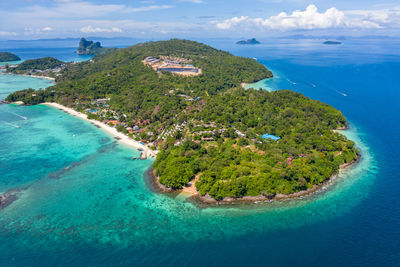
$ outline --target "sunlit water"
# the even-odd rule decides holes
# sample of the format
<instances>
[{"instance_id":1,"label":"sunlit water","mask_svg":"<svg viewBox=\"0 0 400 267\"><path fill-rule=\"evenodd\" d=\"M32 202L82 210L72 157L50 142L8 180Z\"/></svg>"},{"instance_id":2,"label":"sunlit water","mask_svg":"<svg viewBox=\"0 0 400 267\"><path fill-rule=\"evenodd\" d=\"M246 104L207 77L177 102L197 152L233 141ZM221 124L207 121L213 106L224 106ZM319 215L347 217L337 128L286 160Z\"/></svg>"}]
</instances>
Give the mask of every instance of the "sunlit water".
<instances>
[{"instance_id":1,"label":"sunlit water","mask_svg":"<svg viewBox=\"0 0 400 267\"><path fill-rule=\"evenodd\" d=\"M358 47L321 47L316 43L303 44L300 49L293 40L279 44L270 43L256 47L240 47L220 43L215 45L243 56L255 57L274 71L275 78L256 85L270 90L293 89L313 98L326 102L341 110L351 123L351 129L343 133L356 142L362 154L360 162L341 173L330 185L311 197L295 200L253 205L214 207L197 206L181 197L166 196L152 191L146 171L151 165L152 161L132 161L131 157L139 153L118 143L114 139L91 124L47 106L0 105L0 181L0 192L11 190L18 192L18 199L0 212L0 264L41 265L45 264L122 265L136 264L141 265L279 265L330 266L349 265L391 266L399 264L400 201L397 193L400 178L397 169L399 142L399 118L395 111L399 98L399 59L391 47L365 60ZM49 81L30 78L0 75L0 93L2 97L14 90L26 87L40 88L49 85ZM68 58L69 51L65 51L64 58ZM382 47L380 43L367 44Z\"/></svg>"}]
</instances>

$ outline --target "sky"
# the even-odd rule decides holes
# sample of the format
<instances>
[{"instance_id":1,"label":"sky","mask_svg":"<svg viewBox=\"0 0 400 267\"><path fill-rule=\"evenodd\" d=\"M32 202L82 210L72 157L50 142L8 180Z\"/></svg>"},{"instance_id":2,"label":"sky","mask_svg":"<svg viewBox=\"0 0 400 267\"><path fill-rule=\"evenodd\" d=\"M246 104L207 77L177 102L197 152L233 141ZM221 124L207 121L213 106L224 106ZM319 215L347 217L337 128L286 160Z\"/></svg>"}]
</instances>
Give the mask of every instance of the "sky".
<instances>
[{"instance_id":1,"label":"sky","mask_svg":"<svg viewBox=\"0 0 400 267\"><path fill-rule=\"evenodd\" d=\"M4 40L13 39L29 39L75 37L86 36L152 38L170 38L174 37L199 38L253 37L264 38L270 36L281 36L298 34L335 36L342 35L356 36L369 35L379 35L400 36L400 0L287 0L140 0L16 0L8 1L0 0L0 39Z\"/></svg>"}]
</instances>

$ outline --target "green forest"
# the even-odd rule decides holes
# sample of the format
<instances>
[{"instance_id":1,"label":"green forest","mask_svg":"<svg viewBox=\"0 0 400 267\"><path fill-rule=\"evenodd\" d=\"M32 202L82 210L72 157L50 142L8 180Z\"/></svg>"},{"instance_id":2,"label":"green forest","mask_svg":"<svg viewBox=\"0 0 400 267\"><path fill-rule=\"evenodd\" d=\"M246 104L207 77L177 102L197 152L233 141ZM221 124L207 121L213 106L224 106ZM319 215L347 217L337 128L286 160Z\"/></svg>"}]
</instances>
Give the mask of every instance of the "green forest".
<instances>
[{"instance_id":1,"label":"green forest","mask_svg":"<svg viewBox=\"0 0 400 267\"><path fill-rule=\"evenodd\" d=\"M285 90L272 92L242 88L241 83L250 83L272 77L272 73L255 60L236 56L197 42L173 39L168 41L149 42L95 56L94 60L65 66L56 80L57 84L44 90L28 89L10 94L6 100L10 102L20 100L27 104L36 104L48 101L57 102L80 111L91 106L94 100L101 98L110 98L108 113L119 114L119 130L126 131L122 125L133 126L138 121L147 121L142 132L135 137L152 144L160 151L153 166L155 174L160 177L159 181L170 188L180 189L196 178L196 188L203 195L209 195L218 200L228 197L237 197L263 195L270 197L280 194L288 194L308 189L325 181L339 170L339 165L356 160L358 152L353 142L333 130L348 126L342 113L330 106L297 93ZM181 76L162 71L157 72L142 63L144 58L164 56L185 58L193 65L202 69L202 76ZM265 133L280 137L278 141L261 138ZM102 120L99 116L91 114L91 118Z\"/></svg>"},{"instance_id":2,"label":"green forest","mask_svg":"<svg viewBox=\"0 0 400 267\"><path fill-rule=\"evenodd\" d=\"M193 131L188 131L186 141L180 146L174 146L173 139L166 142L154 165L161 182L173 188L181 188L198 175L197 190L203 195L207 194L218 200L228 197L257 196L262 195L272 197L278 194L288 194L308 189L325 181L339 171L339 166L356 160L358 152L353 142L332 130L347 126L345 118L341 113L330 106L307 98L300 94L285 90L272 92L257 90L247 90L235 88L210 99L201 111L188 115L196 120L215 123L226 130L222 135L213 134L214 141L201 144L194 142ZM260 137L265 133L271 133L281 137L280 141L264 140ZM237 129L246 136L240 137L231 129Z\"/></svg>"},{"instance_id":3,"label":"green forest","mask_svg":"<svg viewBox=\"0 0 400 267\"><path fill-rule=\"evenodd\" d=\"M4 62L15 61L22 60L19 57L14 54L7 52L0 52L0 62Z\"/></svg>"},{"instance_id":4,"label":"green forest","mask_svg":"<svg viewBox=\"0 0 400 267\"><path fill-rule=\"evenodd\" d=\"M27 60L23 62L15 67L12 67L8 68L8 71L17 74L21 74L32 71L41 71L58 68L59 68L67 63L65 63L55 58L51 57L43 57L45 58L33 59Z\"/></svg>"}]
</instances>

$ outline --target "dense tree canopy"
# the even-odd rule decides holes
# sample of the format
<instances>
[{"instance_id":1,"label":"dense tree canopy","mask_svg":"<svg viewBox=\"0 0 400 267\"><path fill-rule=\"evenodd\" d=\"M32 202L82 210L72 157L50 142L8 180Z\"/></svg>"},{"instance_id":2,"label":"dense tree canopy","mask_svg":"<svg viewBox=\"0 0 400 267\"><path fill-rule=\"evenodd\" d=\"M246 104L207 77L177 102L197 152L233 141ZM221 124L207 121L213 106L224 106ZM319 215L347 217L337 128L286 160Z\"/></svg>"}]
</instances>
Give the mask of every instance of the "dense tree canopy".
<instances>
[{"instance_id":1,"label":"dense tree canopy","mask_svg":"<svg viewBox=\"0 0 400 267\"><path fill-rule=\"evenodd\" d=\"M213 135L215 141L200 145L194 142L193 134L187 133L186 142L181 146L174 146L172 142L166 145L154 165L161 182L174 188L180 188L197 175L200 179L195 185L201 194L209 194L215 198L251 196L261 195L272 196L279 193L288 194L308 189L325 181L338 171L340 165L354 161L358 154L353 142L332 130L346 126L346 120L342 114L330 106L307 98L300 94L289 91L268 92L264 91L237 89L233 89L213 97L200 112L196 112L187 116L197 121L215 122L223 128L227 129L224 135ZM271 133L281 137L278 142L260 138L265 133ZM228 129L237 129L246 135L241 137ZM181 172L175 172L175 165L179 165Z\"/></svg>"},{"instance_id":2,"label":"dense tree canopy","mask_svg":"<svg viewBox=\"0 0 400 267\"><path fill-rule=\"evenodd\" d=\"M23 62L17 66L12 68L9 68L8 71L15 73L24 73L28 71L36 71L40 70L40 71L57 68L63 66L65 63L55 58L51 57L45 57L43 58L33 59L27 60Z\"/></svg>"},{"instance_id":3,"label":"dense tree canopy","mask_svg":"<svg viewBox=\"0 0 400 267\"><path fill-rule=\"evenodd\" d=\"M19 57L14 54L7 52L0 52L0 62L4 62L15 61L22 60Z\"/></svg>"}]
</instances>

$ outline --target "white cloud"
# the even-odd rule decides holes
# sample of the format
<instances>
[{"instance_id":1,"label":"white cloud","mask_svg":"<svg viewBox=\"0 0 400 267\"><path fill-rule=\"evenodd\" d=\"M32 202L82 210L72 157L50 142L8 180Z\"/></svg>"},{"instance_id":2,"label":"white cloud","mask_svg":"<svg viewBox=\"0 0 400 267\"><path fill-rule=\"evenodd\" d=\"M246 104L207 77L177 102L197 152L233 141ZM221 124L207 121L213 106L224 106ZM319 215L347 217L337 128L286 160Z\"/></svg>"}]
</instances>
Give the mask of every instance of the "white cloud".
<instances>
[{"instance_id":1,"label":"white cloud","mask_svg":"<svg viewBox=\"0 0 400 267\"><path fill-rule=\"evenodd\" d=\"M0 32L0 36L16 36L17 35L16 32L1 31Z\"/></svg>"},{"instance_id":2,"label":"white cloud","mask_svg":"<svg viewBox=\"0 0 400 267\"><path fill-rule=\"evenodd\" d=\"M82 32L93 33L101 33L110 34L123 32L127 33L138 29L137 25L143 25L144 29L149 33L153 31L153 26L156 25L157 29L162 28L168 28L170 31L172 26L168 26L170 22L147 22L143 21L139 22L132 18L134 14L163 10L175 7L171 5L155 4L152 0L145 3L137 2L133 5L115 3L114 1L107 1L111 4L97 3L87 0L52 0L52 3L47 5L41 4L44 1L31 1L32 4L13 10L4 10L0 9L0 25L10 32L16 32L22 35L44 37L50 36L75 35ZM150 18L157 20L155 13ZM1 36L11 35L4 32Z\"/></svg>"},{"instance_id":3,"label":"white cloud","mask_svg":"<svg viewBox=\"0 0 400 267\"><path fill-rule=\"evenodd\" d=\"M400 8L396 8L392 9L388 9L370 10L352 10L344 11L345 14L349 16L356 16L361 17L367 20L382 24L399 24L400 26Z\"/></svg>"},{"instance_id":4,"label":"white cloud","mask_svg":"<svg viewBox=\"0 0 400 267\"><path fill-rule=\"evenodd\" d=\"M92 27L90 24L89 26L83 27L79 30L84 33L121 33L122 31L121 29L117 27L108 28Z\"/></svg>"},{"instance_id":5,"label":"white cloud","mask_svg":"<svg viewBox=\"0 0 400 267\"><path fill-rule=\"evenodd\" d=\"M186 2L198 4L204 3L204 1L202 0L179 0L179 2Z\"/></svg>"},{"instance_id":6,"label":"white cloud","mask_svg":"<svg viewBox=\"0 0 400 267\"><path fill-rule=\"evenodd\" d=\"M49 33L53 31L54 31L54 29L48 26L41 28L24 27L24 35L34 35L38 34Z\"/></svg>"},{"instance_id":7,"label":"white cloud","mask_svg":"<svg viewBox=\"0 0 400 267\"><path fill-rule=\"evenodd\" d=\"M166 9L173 8L173 6L169 5L153 5L149 6L145 6L136 8L128 8L123 11L127 13L134 12L141 12L154 10L161 9Z\"/></svg>"},{"instance_id":8,"label":"white cloud","mask_svg":"<svg viewBox=\"0 0 400 267\"><path fill-rule=\"evenodd\" d=\"M49 32L55 30L52 28L47 26L47 27L42 28L41 31L45 32Z\"/></svg>"},{"instance_id":9,"label":"white cloud","mask_svg":"<svg viewBox=\"0 0 400 267\"><path fill-rule=\"evenodd\" d=\"M314 5L309 5L304 11L297 10L289 14L282 12L276 16L272 16L268 18L251 18L247 16L235 17L216 23L216 27L223 30L231 29L240 27L246 29L253 29L255 28L271 30L296 30L301 29L305 30L337 28L362 28L366 29L375 28L382 28L379 21L366 17L358 18L360 17L347 17L344 11L341 11L334 7L328 9L324 12L319 12L317 7Z\"/></svg>"},{"instance_id":10,"label":"white cloud","mask_svg":"<svg viewBox=\"0 0 400 267\"><path fill-rule=\"evenodd\" d=\"M67 19L86 19L95 17L114 16L117 14L127 14L132 13L166 9L174 7L170 5L152 5L133 7L122 4L97 4L85 1L63 0L57 0L55 4L50 6L36 5L26 7L15 12L14 16L19 18L28 19L52 19L56 20Z\"/></svg>"},{"instance_id":11,"label":"white cloud","mask_svg":"<svg viewBox=\"0 0 400 267\"><path fill-rule=\"evenodd\" d=\"M243 16L239 17L234 17L230 19L225 20L222 22L216 24L216 26L220 29L224 30L232 28L238 25L239 24L246 23L250 22L251 19L247 16Z\"/></svg>"},{"instance_id":12,"label":"white cloud","mask_svg":"<svg viewBox=\"0 0 400 267\"><path fill-rule=\"evenodd\" d=\"M111 30L113 31L111 32L116 32L120 33L123 32L122 29L121 29L117 27L113 27Z\"/></svg>"}]
</instances>

